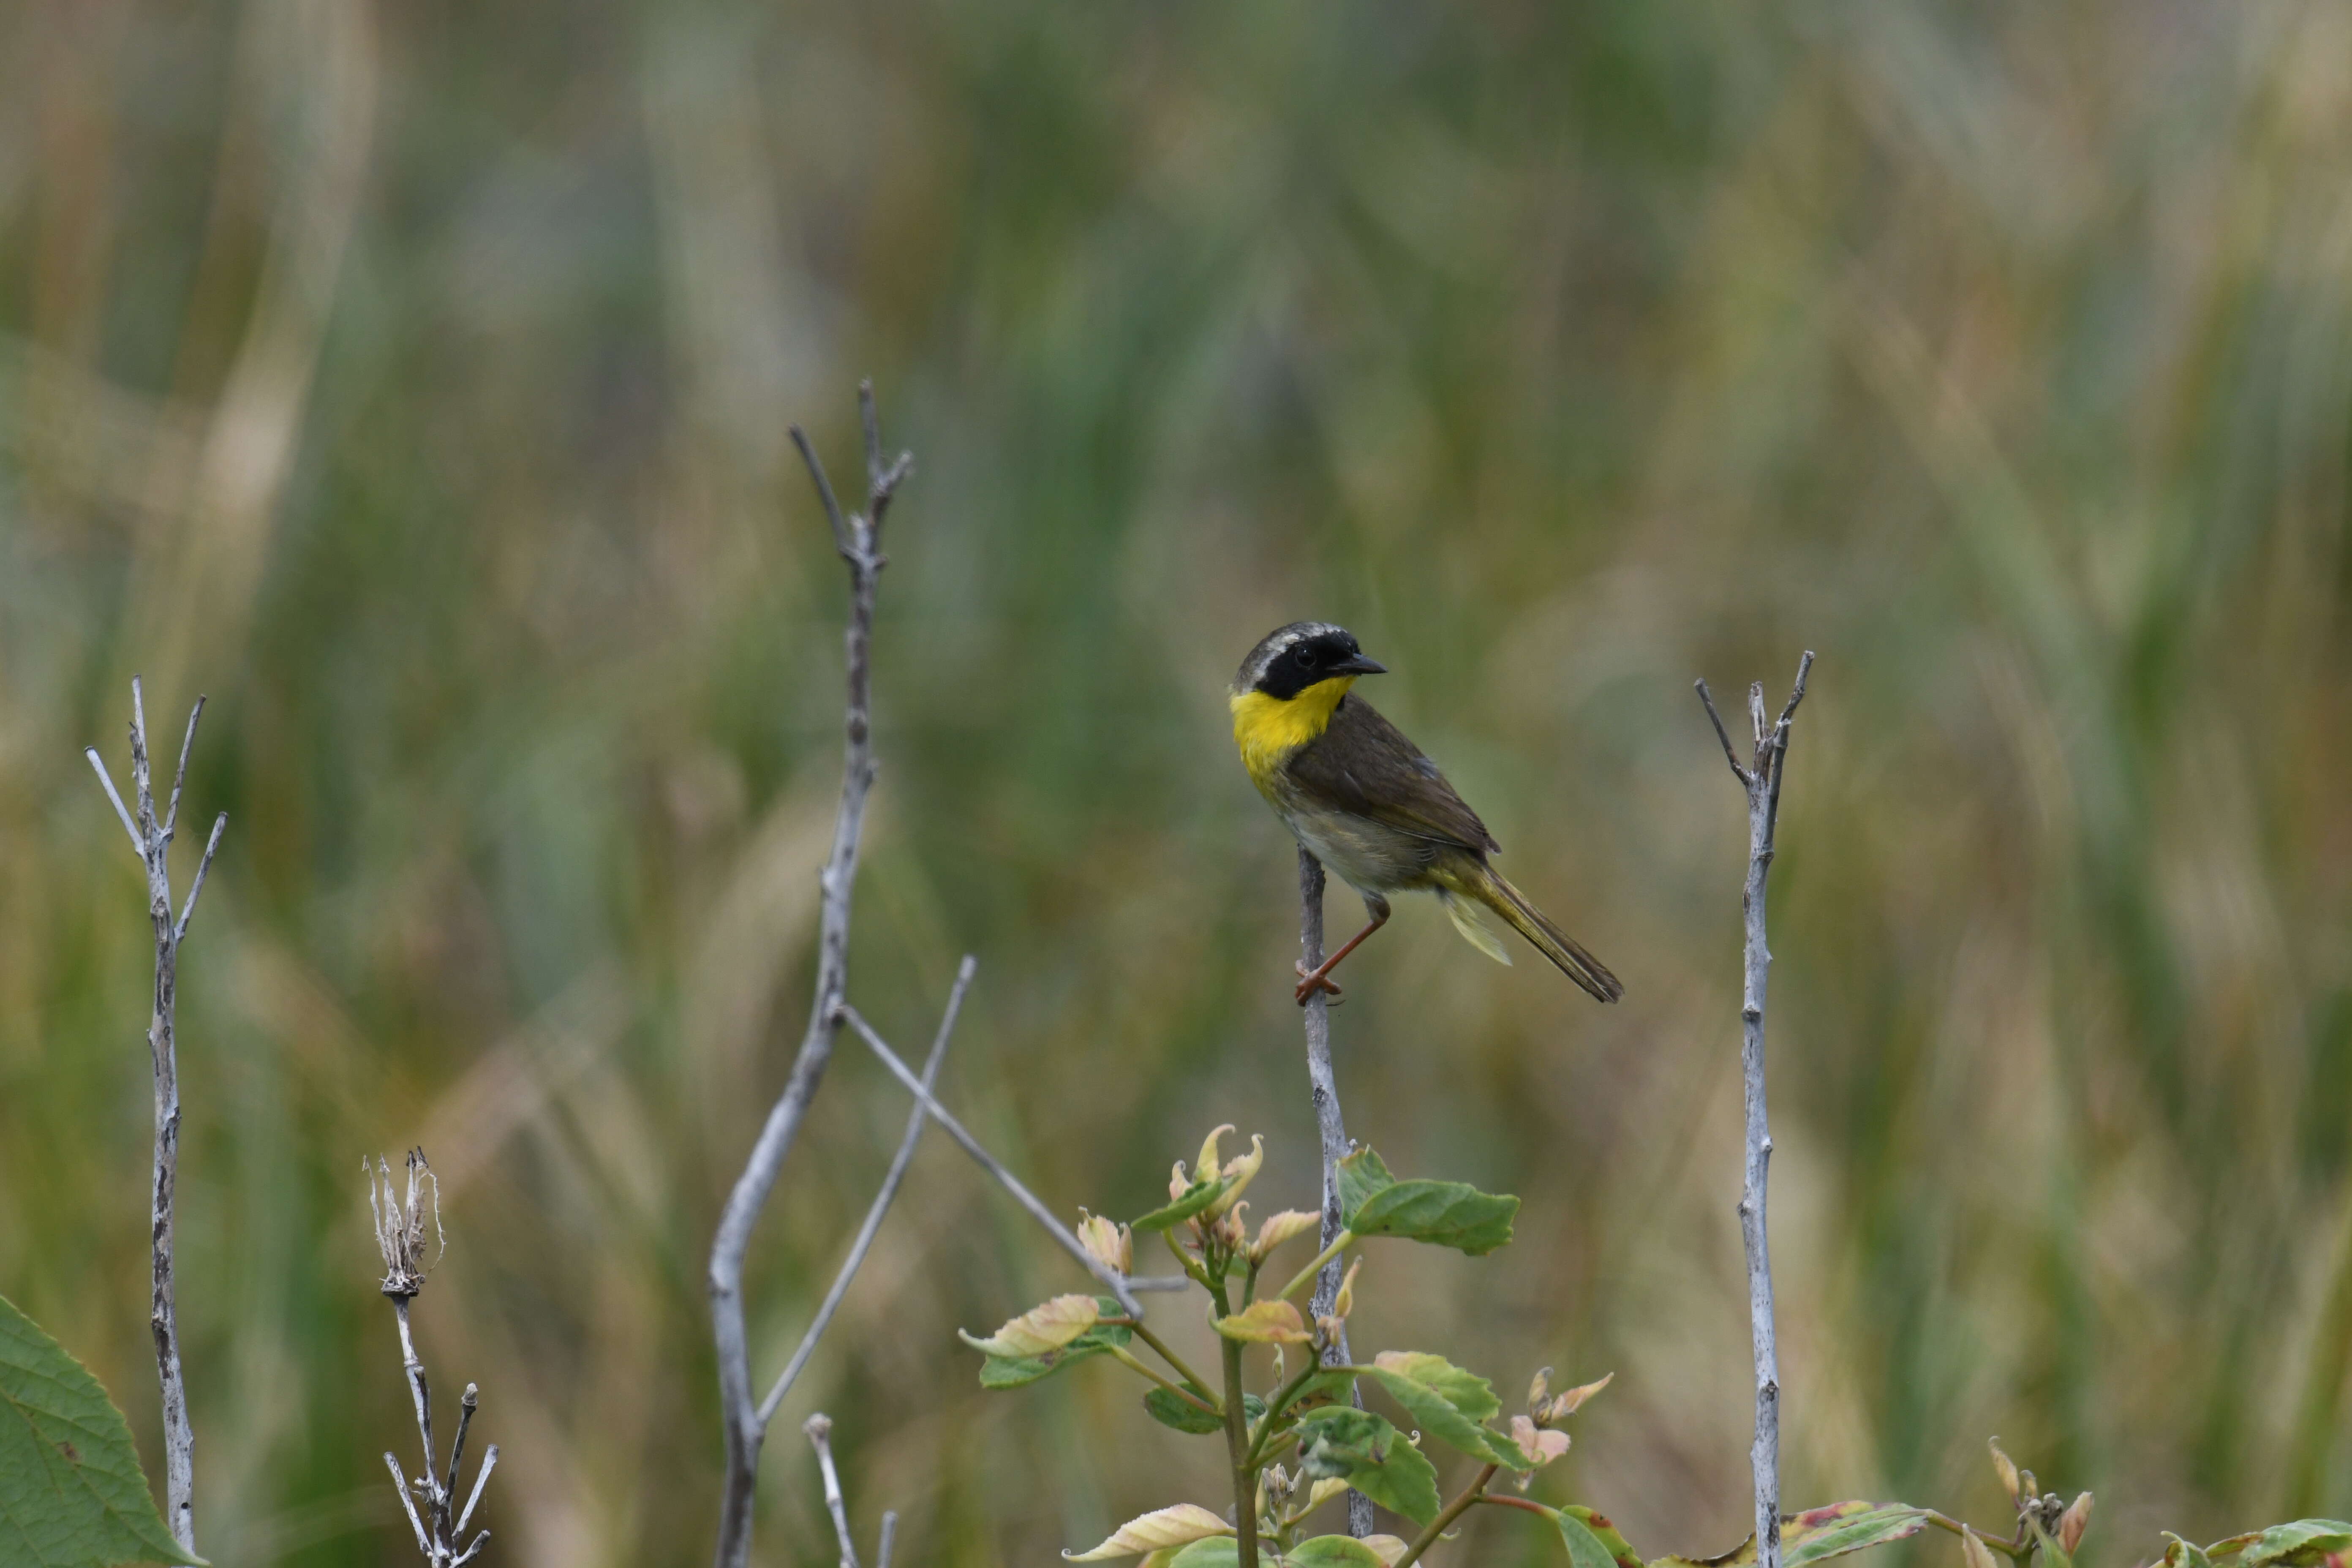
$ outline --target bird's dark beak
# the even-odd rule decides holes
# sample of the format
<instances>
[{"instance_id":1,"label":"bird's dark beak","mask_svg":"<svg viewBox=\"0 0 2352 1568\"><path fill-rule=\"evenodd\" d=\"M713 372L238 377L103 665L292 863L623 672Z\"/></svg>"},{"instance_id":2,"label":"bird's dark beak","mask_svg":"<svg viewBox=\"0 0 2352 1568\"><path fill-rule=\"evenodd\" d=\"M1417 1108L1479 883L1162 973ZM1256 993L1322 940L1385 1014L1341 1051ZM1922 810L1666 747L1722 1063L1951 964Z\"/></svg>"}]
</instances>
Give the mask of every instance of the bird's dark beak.
<instances>
[{"instance_id":1,"label":"bird's dark beak","mask_svg":"<svg viewBox=\"0 0 2352 1568\"><path fill-rule=\"evenodd\" d=\"M1387 673L1387 667L1358 652L1330 668L1333 675L1360 676Z\"/></svg>"}]
</instances>

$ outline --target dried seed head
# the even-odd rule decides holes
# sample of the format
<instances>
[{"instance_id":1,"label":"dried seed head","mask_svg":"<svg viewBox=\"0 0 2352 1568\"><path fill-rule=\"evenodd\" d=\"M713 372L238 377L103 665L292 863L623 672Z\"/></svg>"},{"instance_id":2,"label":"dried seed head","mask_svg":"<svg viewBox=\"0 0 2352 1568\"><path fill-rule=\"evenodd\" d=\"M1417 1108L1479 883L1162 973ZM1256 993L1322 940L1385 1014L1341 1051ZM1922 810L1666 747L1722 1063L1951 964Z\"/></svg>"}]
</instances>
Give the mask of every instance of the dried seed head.
<instances>
[{"instance_id":1,"label":"dried seed head","mask_svg":"<svg viewBox=\"0 0 2352 1568\"><path fill-rule=\"evenodd\" d=\"M396 1185L388 1163L379 1157L372 1171L363 1158L362 1166L379 1250L386 1272L379 1288L384 1295L404 1300L420 1293L427 1272L446 1247L440 1226L437 1183L420 1147L407 1152L404 1192ZM426 1220L428 1197L434 1246L431 1261L426 1258Z\"/></svg>"}]
</instances>

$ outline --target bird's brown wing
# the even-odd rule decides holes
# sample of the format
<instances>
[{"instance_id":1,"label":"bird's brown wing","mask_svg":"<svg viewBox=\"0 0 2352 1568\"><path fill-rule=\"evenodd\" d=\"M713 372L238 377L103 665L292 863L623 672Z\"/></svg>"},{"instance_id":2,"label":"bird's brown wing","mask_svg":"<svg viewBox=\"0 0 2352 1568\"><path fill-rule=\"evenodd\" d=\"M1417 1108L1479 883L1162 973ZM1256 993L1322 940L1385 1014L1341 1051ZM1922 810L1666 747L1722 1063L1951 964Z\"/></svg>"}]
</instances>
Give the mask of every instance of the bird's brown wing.
<instances>
[{"instance_id":1,"label":"bird's brown wing","mask_svg":"<svg viewBox=\"0 0 2352 1568\"><path fill-rule=\"evenodd\" d=\"M1459 796L1433 762L1361 698L1350 692L1338 707L1323 733L1295 753L1284 766L1296 784L1321 802L1371 819L1396 830L1481 855L1499 849L1479 817Z\"/></svg>"}]
</instances>

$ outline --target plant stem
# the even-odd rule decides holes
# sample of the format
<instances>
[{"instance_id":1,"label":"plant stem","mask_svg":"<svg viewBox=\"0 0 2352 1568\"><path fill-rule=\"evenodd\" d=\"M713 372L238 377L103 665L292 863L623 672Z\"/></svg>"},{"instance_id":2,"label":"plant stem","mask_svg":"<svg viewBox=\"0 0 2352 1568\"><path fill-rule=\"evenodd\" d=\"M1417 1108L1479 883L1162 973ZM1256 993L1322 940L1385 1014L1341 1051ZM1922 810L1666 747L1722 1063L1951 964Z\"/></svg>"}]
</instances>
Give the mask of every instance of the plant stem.
<instances>
[{"instance_id":1,"label":"plant stem","mask_svg":"<svg viewBox=\"0 0 2352 1568\"><path fill-rule=\"evenodd\" d=\"M1342 1228L1318 1256L1286 1284L1279 1295L1279 1299L1288 1300L1313 1282L1318 1273L1354 1240L1353 1232Z\"/></svg>"},{"instance_id":2,"label":"plant stem","mask_svg":"<svg viewBox=\"0 0 2352 1568\"><path fill-rule=\"evenodd\" d=\"M2033 1553L2034 1543L2029 1541L2021 1543L2015 1540L1990 1536L1980 1531L1976 1531L1979 1540L1986 1546L2009 1557L2015 1562L2023 1563ZM1956 1535L1962 1533L1963 1525L1934 1510L1925 1510L1927 1522Z\"/></svg>"},{"instance_id":3,"label":"plant stem","mask_svg":"<svg viewBox=\"0 0 2352 1568\"><path fill-rule=\"evenodd\" d=\"M1139 1322L1129 1322L1133 1334L1153 1350L1197 1393L1214 1405L1216 1399L1215 1390L1145 1325Z\"/></svg>"},{"instance_id":4,"label":"plant stem","mask_svg":"<svg viewBox=\"0 0 2352 1568\"><path fill-rule=\"evenodd\" d=\"M1469 1488L1444 1507L1434 1521L1413 1541L1395 1564L1393 1568L1407 1568L1421 1558L1425 1552L1456 1519L1485 1494L1486 1489L1501 1467L1491 1462L1484 1468Z\"/></svg>"},{"instance_id":5,"label":"plant stem","mask_svg":"<svg viewBox=\"0 0 2352 1568\"><path fill-rule=\"evenodd\" d=\"M1268 1403L1253 1436L1248 1458L1253 1469L1263 1461L1263 1452L1274 1423L1287 1405L1312 1377L1327 1369L1310 1359L1308 1365L1281 1388Z\"/></svg>"},{"instance_id":6,"label":"plant stem","mask_svg":"<svg viewBox=\"0 0 2352 1568\"><path fill-rule=\"evenodd\" d=\"M1225 1385L1224 1419L1236 1505L1235 1519L1238 1540L1238 1568L1258 1568L1255 1471L1250 1461L1243 1384L1243 1347L1239 1342L1224 1339L1222 1343ZM1223 1316L1224 1304L1221 1289L1219 1306Z\"/></svg>"},{"instance_id":7,"label":"plant stem","mask_svg":"<svg viewBox=\"0 0 2352 1568\"><path fill-rule=\"evenodd\" d=\"M1221 1417L1223 1412L1218 1405L1199 1396L1151 1368L1121 1346L1113 1345L1108 1348L1114 1358L1188 1404L1209 1415Z\"/></svg>"},{"instance_id":8,"label":"plant stem","mask_svg":"<svg viewBox=\"0 0 2352 1568\"><path fill-rule=\"evenodd\" d=\"M1557 1510L1526 1499L1497 1494L1482 1494L1473 1500L1477 1502L1522 1510L1548 1518L1553 1517Z\"/></svg>"}]
</instances>

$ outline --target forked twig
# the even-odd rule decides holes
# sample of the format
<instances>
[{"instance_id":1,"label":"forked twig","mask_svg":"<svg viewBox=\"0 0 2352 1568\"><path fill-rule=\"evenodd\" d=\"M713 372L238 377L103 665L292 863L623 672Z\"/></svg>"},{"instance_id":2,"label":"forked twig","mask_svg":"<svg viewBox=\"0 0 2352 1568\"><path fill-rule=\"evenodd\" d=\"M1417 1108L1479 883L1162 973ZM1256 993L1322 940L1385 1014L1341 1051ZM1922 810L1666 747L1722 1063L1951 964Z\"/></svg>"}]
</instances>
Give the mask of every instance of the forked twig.
<instances>
[{"instance_id":1,"label":"forked twig","mask_svg":"<svg viewBox=\"0 0 2352 1568\"><path fill-rule=\"evenodd\" d=\"M852 902L866 807L876 771L872 747L870 644L879 573L887 561L879 549L883 522L895 490L911 470L910 454L885 466L871 383L859 387L868 480L865 511L845 514L809 438L797 426L790 432L813 480L838 552L849 569L850 607L845 632L845 699L844 780L831 852L820 878L819 955L810 1016L793 1067L727 1201L713 1241L708 1279L719 1375L726 1460L716 1562L718 1568L744 1568L749 1561L757 1468L768 1424L823 1331L895 1193L921 1127L917 1117L845 1266L793 1362L765 1400L755 1399L741 1292L743 1260L754 1229L828 1065L841 1027ZM933 1054L942 1051L964 984L961 981Z\"/></svg>"},{"instance_id":2,"label":"forked twig","mask_svg":"<svg viewBox=\"0 0 2352 1568\"><path fill-rule=\"evenodd\" d=\"M1754 746L1751 761L1743 766L1730 742L1704 679L1695 686L1747 798L1749 820L1749 855L1742 901L1744 931L1742 1064L1745 1088L1745 1156L1739 1212L1747 1262L1755 1373L1756 1416L1751 1455L1759 1568L1780 1568L1780 1535L1779 1456L1780 1385L1766 1201L1771 1142L1767 1115L1764 1047L1766 989L1770 958L1766 931L1766 883L1774 853L1778 807L1790 731L1814 656L1809 649L1801 660L1790 697L1777 721L1768 726L1763 687L1756 682L1748 692Z\"/></svg>"},{"instance_id":3,"label":"forked twig","mask_svg":"<svg viewBox=\"0 0 2352 1568\"><path fill-rule=\"evenodd\" d=\"M928 1114L919 1101L910 1113L906 1133L846 1258L796 1350L759 1408L758 1418L762 1426L767 1425L814 1352L879 1230L882 1220L894 1201L918 1146ZM926 1089L934 1082L976 967L976 960L968 954L961 963L924 1068L922 1082Z\"/></svg>"},{"instance_id":4,"label":"forked twig","mask_svg":"<svg viewBox=\"0 0 2352 1568\"><path fill-rule=\"evenodd\" d=\"M1139 1278L1123 1275L1088 1252L1076 1237L953 1116L937 1100L857 1010L844 1003L844 1020L934 1121L1043 1227L1118 1300L1123 1310L1139 1322L1146 1314L1132 1292L1139 1290L1181 1290L1187 1283L1184 1277Z\"/></svg>"},{"instance_id":5,"label":"forked twig","mask_svg":"<svg viewBox=\"0 0 2352 1568\"><path fill-rule=\"evenodd\" d=\"M191 710L163 816L158 821L152 783L142 683L134 677L131 746L135 814L127 806L95 746L84 751L144 868L156 952L150 1028L155 1129L151 1206L151 1331L155 1346L162 1396L168 1521L174 1541L192 1556L195 1550L193 1517L193 1437L179 1348L174 1265L177 1162L181 1112L177 1077L175 1020L177 954L227 822L226 812L217 816L184 905L174 915L168 852L205 699L200 696Z\"/></svg>"}]
</instances>

